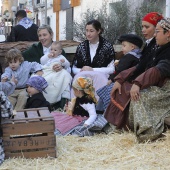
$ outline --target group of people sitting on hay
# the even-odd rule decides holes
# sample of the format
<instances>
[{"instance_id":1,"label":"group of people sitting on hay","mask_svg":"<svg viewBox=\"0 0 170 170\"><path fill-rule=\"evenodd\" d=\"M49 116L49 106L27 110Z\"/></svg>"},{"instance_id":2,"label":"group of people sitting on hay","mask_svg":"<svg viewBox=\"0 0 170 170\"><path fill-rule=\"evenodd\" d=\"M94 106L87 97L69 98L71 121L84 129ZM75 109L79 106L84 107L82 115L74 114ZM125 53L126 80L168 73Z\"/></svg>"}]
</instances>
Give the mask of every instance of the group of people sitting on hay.
<instances>
[{"instance_id":1,"label":"group of people sitting on hay","mask_svg":"<svg viewBox=\"0 0 170 170\"><path fill-rule=\"evenodd\" d=\"M53 32L50 26L44 24L38 28L38 34L39 42L34 44L25 51L22 52L17 49L10 49L6 54L5 58L8 66L1 76L1 117L10 117L14 110L18 111L22 109L48 107L55 120L55 135L63 135L90 136L100 132L106 132L104 133L126 130L132 130L135 134L139 142L157 139L166 129L164 122L165 118L170 116L170 71L169 67L170 61L170 19L164 17L160 14L156 12L150 12L142 18L142 33L147 42L143 42L142 38L134 34L123 34L117 39L121 42L123 55L117 64L115 61L115 52L112 44L101 36L103 31L99 20L91 20L86 25L86 40L80 43L77 48L72 64L67 60L61 42L53 41ZM1 157L3 162L3 156L2 137L1 140ZM62 108L64 112L56 111L58 108Z\"/></svg>"}]
</instances>

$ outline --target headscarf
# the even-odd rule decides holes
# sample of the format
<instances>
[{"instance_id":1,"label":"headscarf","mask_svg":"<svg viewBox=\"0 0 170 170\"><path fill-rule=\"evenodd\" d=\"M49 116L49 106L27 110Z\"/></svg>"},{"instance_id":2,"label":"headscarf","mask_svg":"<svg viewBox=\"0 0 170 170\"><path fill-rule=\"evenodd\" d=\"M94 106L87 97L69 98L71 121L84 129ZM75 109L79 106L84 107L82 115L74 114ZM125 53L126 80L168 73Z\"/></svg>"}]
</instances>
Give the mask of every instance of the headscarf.
<instances>
[{"instance_id":1,"label":"headscarf","mask_svg":"<svg viewBox=\"0 0 170 170\"><path fill-rule=\"evenodd\" d=\"M170 18L165 18L167 19L163 19L158 22L162 28L163 28L168 31L170 30Z\"/></svg>"},{"instance_id":2,"label":"headscarf","mask_svg":"<svg viewBox=\"0 0 170 170\"><path fill-rule=\"evenodd\" d=\"M36 75L31 77L30 77L26 84L33 87L39 91L40 92L45 92L46 93L45 89L48 85L47 81L41 76Z\"/></svg>"},{"instance_id":3,"label":"headscarf","mask_svg":"<svg viewBox=\"0 0 170 170\"><path fill-rule=\"evenodd\" d=\"M93 82L91 78L87 77L78 77L78 78L74 80L72 86L78 90L83 90L84 92L85 93L90 96L95 103L97 103L97 101L95 97L95 90L93 86Z\"/></svg>"},{"instance_id":4,"label":"headscarf","mask_svg":"<svg viewBox=\"0 0 170 170\"><path fill-rule=\"evenodd\" d=\"M145 21L150 23L154 25L155 26L156 26L158 22L162 19L163 19L163 16L157 12L151 12L147 14L143 17L142 21Z\"/></svg>"}]
</instances>

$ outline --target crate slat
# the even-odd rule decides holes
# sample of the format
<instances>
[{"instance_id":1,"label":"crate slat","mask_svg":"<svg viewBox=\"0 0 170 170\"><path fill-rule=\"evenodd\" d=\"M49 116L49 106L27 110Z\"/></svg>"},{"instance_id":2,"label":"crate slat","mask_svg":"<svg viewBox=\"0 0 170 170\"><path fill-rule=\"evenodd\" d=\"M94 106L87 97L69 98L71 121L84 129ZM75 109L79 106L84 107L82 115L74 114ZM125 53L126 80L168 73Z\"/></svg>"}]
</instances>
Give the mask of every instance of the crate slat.
<instances>
[{"instance_id":1,"label":"crate slat","mask_svg":"<svg viewBox=\"0 0 170 170\"><path fill-rule=\"evenodd\" d=\"M51 117L51 113L46 111L47 110L39 110L39 114L42 115L40 116L44 118L41 120L48 120L49 118L50 115Z\"/></svg>"},{"instance_id":2,"label":"crate slat","mask_svg":"<svg viewBox=\"0 0 170 170\"><path fill-rule=\"evenodd\" d=\"M25 117L26 119L24 111L19 111L21 112L17 112L17 114L11 119L14 119L18 122L25 122Z\"/></svg>"},{"instance_id":3,"label":"crate slat","mask_svg":"<svg viewBox=\"0 0 170 170\"><path fill-rule=\"evenodd\" d=\"M39 118L38 112L34 110L35 111L29 110L31 111L27 111L28 120L29 118L30 120L28 121L39 121L34 118Z\"/></svg>"},{"instance_id":4,"label":"crate slat","mask_svg":"<svg viewBox=\"0 0 170 170\"><path fill-rule=\"evenodd\" d=\"M30 122L26 123L22 124L24 123L10 124L4 124L2 125L3 131L3 136L16 135L26 134L43 133L54 132L55 128L54 125L54 121L52 120L48 120L50 121L46 121Z\"/></svg>"},{"instance_id":5,"label":"crate slat","mask_svg":"<svg viewBox=\"0 0 170 170\"><path fill-rule=\"evenodd\" d=\"M38 158L47 157L51 157L56 158L56 150L50 148L49 150L44 151L30 152L25 152L15 153L7 152L6 151L5 156L6 160L8 158L18 157L31 158Z\"/></svg>"},{"instance_id":6,"label":"crate slat","mask_svg":"<svg viewBox=\"0 0 170 170\"><path fill-rule=\"evenodd\" d=\"M53 148L51 147L55 148L56 146L56 139L54 135L52 136L46 136L24 137L25 138L20 137L12 138L10 139L9 137L5 137L4 140L4 149L7 151L11 151L22 150L26 148L27 149L31 149L48 148Z\"/></svg>"}]
</instances>

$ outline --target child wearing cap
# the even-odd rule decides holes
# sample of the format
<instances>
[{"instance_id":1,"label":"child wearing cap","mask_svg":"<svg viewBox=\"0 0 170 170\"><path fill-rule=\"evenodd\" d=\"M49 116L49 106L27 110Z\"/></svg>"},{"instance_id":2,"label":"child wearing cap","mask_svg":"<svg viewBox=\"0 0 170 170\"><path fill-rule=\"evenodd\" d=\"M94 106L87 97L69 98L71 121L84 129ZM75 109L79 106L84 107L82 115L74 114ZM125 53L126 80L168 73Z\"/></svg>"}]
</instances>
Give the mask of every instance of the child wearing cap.
<instances>
[{"instance_id":1,"label":"child wearing cap","mask_svg":"<svg viewBox=\"0 0 170 170\"><path fill-rule=\"evenodd\" d=\"M25 108L25 109L32 108L48 107L50 109L48 110L52 110L50 108L50 103L47 101L46 100L43 94L43 92L47 93L46 92L45 90L48 85L47 81L41 76L36 75L31 77L30 77L27 83L26 82L27 86L27 92L29 96L28 100L27 98L27 102Z\"/></svg>"},{"instance_id":2,"label":"child wearing cap","mask_svg":"<svg viewBox=\"0 0 170 170\"><path fill-rule=\"evenodd\" d=\"M99 104L97 105L97 109L100 110L105 110L110 101L110 93L112 88L114 84L114 78L122 71L132 67L138 64L141 56L141 48L143 44L143 40L138 36L134 34L123 34L125 35L121 35L118 40L121 42L122 46L122 51L124 55L119 61L118 65L115 66L115 72L111 75L110 76L108 81L108 85L103 87L98 90L97 89L97 93L100 98ZM100 107L102 103L102 107L99 108L99 105Z\"/></svg>"},{"instance_id":3,"label":"child wearing cap","mask_svg":"<svg viewBox=\"0 0 170 170\"><path fill-rule=\"evenodd\" d=\"M5 72L3 73L1 77L1 81L4 82L10 80L13 75L17 79L18 83L17 84L14 92L9 96L8 96L10 101L14 107L15 110L19 110L24 108L27 100L26 85L26 83L30 76L30 73L40 74L42 69L42 67L39 63L35 62L31 62L25 61L24 60L22 56L21 51L17 49L12 49L8 51L5 57L5 59L9 66L6 69L5 67Z\"/></svg>"},{"instance_id":4,"label":"child wearing cap","mask_svg":"<svg viewBox=\"0 0 170 170\"><path fill-rule=\"evenodd\" d=\"M96 130L100 131L107 123L107 122L103 116L104 115L99 115L97 114L95 109L95 105L97 101L95 97L94 89L92 79L87 77L78 77L78 78L74 80L72 85L76 98L73 98L72 100L66 108L67 115L60 113L56 115L54 114L56 118L55 121L58 134L66 135L67 134L75 135L80 136L90 136L94 135L94 131ZM76 119L77 121L78 119L78 125L77 123ZM60 123L63 122L62 124ZM75 122L74 124L72 123Z\"/></svg>"}]
</instances>

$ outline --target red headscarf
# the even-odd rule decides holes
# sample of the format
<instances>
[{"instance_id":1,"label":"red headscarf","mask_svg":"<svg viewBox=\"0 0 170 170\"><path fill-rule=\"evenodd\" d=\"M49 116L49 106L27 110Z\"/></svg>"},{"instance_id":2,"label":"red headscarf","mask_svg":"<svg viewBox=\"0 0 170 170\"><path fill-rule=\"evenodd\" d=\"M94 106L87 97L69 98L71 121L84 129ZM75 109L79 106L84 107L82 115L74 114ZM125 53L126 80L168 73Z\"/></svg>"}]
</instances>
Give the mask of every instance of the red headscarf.
<instances>
[{"instance_id":1,"label":"red headscarf","mask_svg":"<svg viewBox=\"0 0 170 170\"><path fill-rule=\"evenodd\" d=\"M147 14L143 17L142 21L145 21L150 23L154 25L155 27L157 25L158 21L159 21L164 17L162 15L157 12L151 12Z\"/></svg>"}]
</instances>

